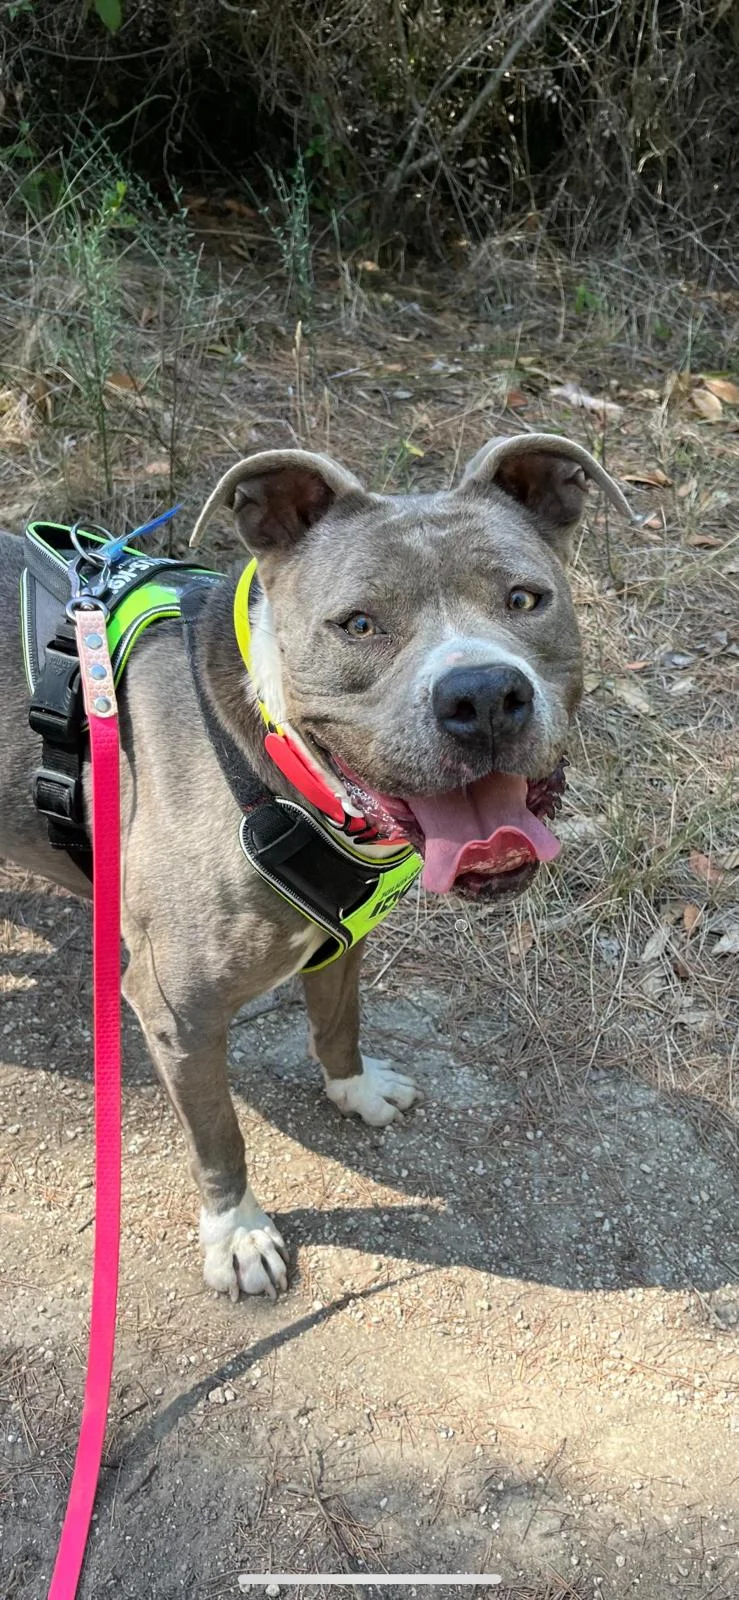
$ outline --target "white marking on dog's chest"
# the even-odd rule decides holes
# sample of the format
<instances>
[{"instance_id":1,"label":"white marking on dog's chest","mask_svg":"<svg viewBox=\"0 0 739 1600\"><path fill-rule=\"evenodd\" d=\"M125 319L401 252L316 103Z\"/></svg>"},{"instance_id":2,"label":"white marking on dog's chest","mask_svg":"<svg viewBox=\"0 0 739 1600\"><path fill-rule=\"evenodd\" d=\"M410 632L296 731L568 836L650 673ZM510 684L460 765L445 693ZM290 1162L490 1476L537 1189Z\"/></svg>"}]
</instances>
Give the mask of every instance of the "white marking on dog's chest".
<instances>
[{"instance_id":1,"label":"white marking on dog's chest","mask_svg":"<svg viewBox=\"0 0 739 1600\"><path fill-rule=\"evenodd\" d=\"M251 624L251 666L254 684L258 694L274 719L282 724L287 719L279 649L275 633L272 611L266 595L261 594Z\"/></svg>"},{"instance_id":2,"label":"white marking on dog's chest","mask_svg":"<svg viewBox=\"0 0 739 1600\"><path fill-rule=\"evenodd\" d=\"M273 616L267 595L261 594L251 624L251 654L250 677L253 688L273 721L283 726L310 765L320 770L324 780L341 801L345 809L351 813L360 815L359 809L348 798L339 778L320 761L314 749L309 749L288 719L282 669Z\"/></svg>"},{"instance_id":3,"label":"white marking on dog's chest","mask_svg":"<svg viewBox=\"0 0 739 1600\"><path fill-rule=\"evenodd\" d=\"M291 935L288 942L290 950L295 956L295 964L292 970L294 972L300 971L305 964L325 940L327 936L323 929L310 925L304 929Z\"/></svg>"}]
</instances>

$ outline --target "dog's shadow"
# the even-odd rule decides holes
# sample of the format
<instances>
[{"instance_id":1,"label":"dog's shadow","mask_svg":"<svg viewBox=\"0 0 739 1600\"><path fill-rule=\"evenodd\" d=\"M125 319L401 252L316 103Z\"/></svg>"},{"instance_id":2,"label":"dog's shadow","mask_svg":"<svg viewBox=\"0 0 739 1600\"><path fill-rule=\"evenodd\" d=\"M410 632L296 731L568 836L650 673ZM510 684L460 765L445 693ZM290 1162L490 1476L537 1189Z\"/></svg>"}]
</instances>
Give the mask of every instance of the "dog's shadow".
<instances>
[{"instance_id":1,"label":"dog's shadow","mask_svg":"<svg viewBox=\"0 0 739 1600\"><path fill-rule=\"evenodd\" d=\"M231 1032L231 1082L248 1137L249 1116L257 1113L295 1142L292 1171L299 1170L300 1150L310 1150L324 1162L320 1204L306 1191L306 1203L280 1213L281 1224L292 1243L337 1245L427 1266L466 1268L576 1290L614 1290L656 1285L710 1291L739 1278L736 1240L739 1235L735 1145L728 1129L704 1115L698 1100L660 1094L625 1071L592 1072L584 1084L536 1099L491 1048L475 1058L472 1046L451 1045L410 1000L390 1003L369 994L368 1036L419 1082L426 1104L386 1131L342 1118L322 1093L317 1068L306 1060L306 1020L297 982L245 1008ZM21 1067L42 1066L51 1058L61 1074L90 1080L90 910L71 899L56 900L43 893L1 891L0 920L12 918L20 932L2 966L11 984L0 992L5 1057ZM135 1019L124 1009L125 1077L130 1089L151 1081L152 1069ZM36 1040L30 1060L27 1027L31 1014Z\"/></svg>"},{"instance_id":2,"label":"dog's shadow","mask_svg":"<svg viewBox=\"0 0 739 1600\"><path fill-rule=\"evenodd\" d=\"M473 1046L458 1045L456 1054L432 1026L424 1031L423 1018L409 1000L392 1003L399 1030L390 1036L382 1024L388 1005L369 1006L368 1031L423 1088L426 1103L389 1129L378 1131L342 1117L321 1095L316 1067L306 1062L305 1021L294 987L261 1001L235 1024L232 1054L235 1092L249 1107L328 1164L323 1173L327 1197L320 1211L307 1205L284 1216L284 1226L303 1243L331 1243L424 1264L469 1268L573 1290L651 1287L716 1289L739 1276L736 1147L730 1130L705 1117L697 1100L660 1094L626 1072L591 1072L585 1084L537 1098L497 1061L474 1059ZM338 1183L361 1196L358 1204L331 1204L332 1173Z\"/></svg>"}]
</instances>

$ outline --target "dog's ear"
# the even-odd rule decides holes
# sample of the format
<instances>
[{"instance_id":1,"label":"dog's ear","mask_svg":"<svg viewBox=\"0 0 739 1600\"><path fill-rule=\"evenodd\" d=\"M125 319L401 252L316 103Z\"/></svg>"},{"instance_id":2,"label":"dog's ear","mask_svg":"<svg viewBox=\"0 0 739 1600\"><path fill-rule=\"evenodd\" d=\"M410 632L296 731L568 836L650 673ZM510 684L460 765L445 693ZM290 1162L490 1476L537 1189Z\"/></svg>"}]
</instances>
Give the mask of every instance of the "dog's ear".
<instances>
[{"instance_id":1,"label":"dog's ear","mask_svg":"<svg viewBox=\"0 0 739 1600\"><path fill-rule=\"evenodd\" d=\"M614 505L630 520L636 520L627 500L614 480L583 446L556 435L527 434L491 440L475 455L466 467L459 491L481 494L494 487L515 499L531 513L541 536L564 562L569 558L573 535L583 515L589 478L600 486Z\"/></svg>"},{"instance_id":2,"label":"dog's ear","mask_svg":"<svg viewBox=\"0 0 739 1600\"><path fill-rule=\"evenodd\" d=\"M196 522L190 541L191 546L198 544L208 522L222 505L234 511L240 535L255 556L286 552L341 499L366 499L366 494L358 480L330 458L302 450L276 450L256 454L237 463L224 475L207 501Z\"/></svg>"}]
</instances>

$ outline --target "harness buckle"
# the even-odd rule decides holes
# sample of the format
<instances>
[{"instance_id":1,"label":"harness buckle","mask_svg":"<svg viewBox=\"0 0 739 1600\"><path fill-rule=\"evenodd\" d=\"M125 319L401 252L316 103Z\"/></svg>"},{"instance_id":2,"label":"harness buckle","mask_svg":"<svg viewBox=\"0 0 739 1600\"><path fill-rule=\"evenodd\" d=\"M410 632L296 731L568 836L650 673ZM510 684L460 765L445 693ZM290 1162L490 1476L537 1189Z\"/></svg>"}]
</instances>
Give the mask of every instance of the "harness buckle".
<instances>
[{"instance_id":1,"label":"harness buckle","mask_svg":"<svg viewBox=\"0 0 739 1600\"><path fill-rule=\"evenodd\" d=\"M34 806L41 815L53 820L56 824L78 827L82 817L79 777L41 766L34 773L32 783L32 794Z\"/></svg>"},{"instance_id":2,"label":"harness buckle","mask_svg":"<svg viewBox=\"0 0 739 1600\"><path fill-rule=\"evenodd\" d=\"M83 714L79 662L76 653L70 654L64 646L65 640L52 641L47 647L44 668L30 704L28 718L31 729L54 745L74 749L78 748Z\"/></svg>"}]
</instances>

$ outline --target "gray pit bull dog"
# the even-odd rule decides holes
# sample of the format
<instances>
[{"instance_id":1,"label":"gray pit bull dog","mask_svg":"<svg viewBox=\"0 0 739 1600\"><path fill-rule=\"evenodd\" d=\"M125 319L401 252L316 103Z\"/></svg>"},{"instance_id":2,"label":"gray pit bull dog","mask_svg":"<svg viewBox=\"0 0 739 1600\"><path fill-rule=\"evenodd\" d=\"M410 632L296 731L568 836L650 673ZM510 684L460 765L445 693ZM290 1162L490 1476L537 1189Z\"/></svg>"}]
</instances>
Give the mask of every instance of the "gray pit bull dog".
<instances>
[{"instance_id":1,"label":"gray pit bull dog","mask_svg":"<svg viewBox=\"0 0 739 1600\"><path fill-rule=\"evenodd\" d=\"M565 568L591 478L627 517L630 509L619 488L584 448L554 435L529 435L492 441L471 460L458 486L446 492L399 497L367 493L357 479L328 458L296 450L259 453L228 471L201 513L192 542L219 506L231 506L243 542L259 562L250 604L253 680L247 675L233 630L234 579L212 586L194 631L198 665L209 700L251 768L273 793L290 797L291 787L266 754L256 691L345 802L383 831L401 830L423 856L427 890L488 896L520 891L559 846L542 819L553 814L571 716L582 691L581 645ZM143 636L127 666L120 696L122 750L123 932L129 958L123 985L183 1128L202 1207L200 1225L206 1283L219 1292L275 1295L287 1286L285 1245L248 1186L243 1141L227 1084L227 1029L237 1008L300 971L325 936L250 869L238 842L239 811L212 747L199 708L179 622L163 622ZM83 896L90 886L66 852L52 849L29 794L40 745L30 729L18 623L21 540L0 538L0 853ZM419 1097L413 1081L389 1064L362 1055L359 1044L359 944L331 966L303 977L312 1048L333 1105L377 1127L391 1122Z\"/></svg>"}]
</instances>

